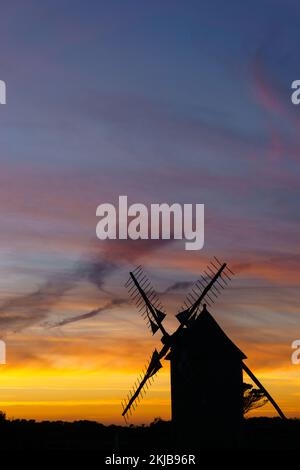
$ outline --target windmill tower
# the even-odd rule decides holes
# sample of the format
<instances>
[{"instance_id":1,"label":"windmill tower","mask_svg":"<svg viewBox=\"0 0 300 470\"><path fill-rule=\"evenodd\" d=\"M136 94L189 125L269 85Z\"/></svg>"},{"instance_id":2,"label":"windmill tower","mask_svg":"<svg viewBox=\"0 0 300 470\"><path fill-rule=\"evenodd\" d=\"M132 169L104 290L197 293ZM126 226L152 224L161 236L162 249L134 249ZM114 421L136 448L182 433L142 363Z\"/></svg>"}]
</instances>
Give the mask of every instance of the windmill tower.
<instances>
[{"instance_id":1,"label":"windmill tower","mask_svg":"<svg viewBox=\"0 0 300 470\"><path fill-rule=\"evenodd\" d=\"M202 310L191 326L181 330L166 359L170 359L171 365L171 387L172 419L177 442L180 442L183 447L189 446L196 449L200 441L203 447L232 447L237 443L240 433L243 415L243 383L242 360L247 358L226 335L208 311L205 303Z\"/></svg>"},{"instance_id":2,"label":"windmill tower","mask_svg":"<svg viewBox=\"0 0 300 470\"><path fill-rule=\"evenodd\" d=\"M161 359L171 360L171 386L172 420L176 443L184 449L232 447L236 444L240 432L243 415L243 371L246 372L274 407L283 420L285 416L277 404L244 362L246 356L226 335L208 311L207 306L211 307L215 300L231 279L233 274L226 263L221 264L216 257L188 294L184 305L176 316L179 322L177 329L171 336L165 329L162 323L166 315L154 290L141 267L130 273L130 277L126 284L132 297L154 335L160 330L162 346L159 352L155 350L144 370L122 405L123 409L122 414L126 421L135 409L157 373L162 366Z\"/></svg>"}]
</instances>

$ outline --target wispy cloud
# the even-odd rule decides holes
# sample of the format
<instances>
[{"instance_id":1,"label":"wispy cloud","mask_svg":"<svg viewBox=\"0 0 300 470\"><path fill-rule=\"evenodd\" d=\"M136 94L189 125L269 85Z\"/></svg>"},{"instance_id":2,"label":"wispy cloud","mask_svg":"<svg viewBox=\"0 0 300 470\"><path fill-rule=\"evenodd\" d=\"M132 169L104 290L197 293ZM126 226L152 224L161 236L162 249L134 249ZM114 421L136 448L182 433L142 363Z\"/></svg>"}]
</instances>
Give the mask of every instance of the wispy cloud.
<instances>
[{"instance_id":1,"label":"wispy cloud","mask_svg":"<svg viewBox=\"0 0 300 470\"><path fill-rule=\"evenodd\" d=\"M127 265L131 266L140 259L148 256L163 245L168 244L168 240L154 243L146 240L135 241L130 240L114 241L108 240L101 245L101 250L97 249L90 258L85 259L77 263L72 270L66 271L62 273L52 274L46 281L42 282L39 288L27 294L13 297L7 300L0 305L0 325L2 332L7 330L14 331L39 323L46 318L55 307L63 298L68 293L85 280L97 288L103 295L103 299L107 298L107 292L104 288L104 285L110 275ZM62 324L70 323L92 317L101 312L100 308L87 313L63 321ZM108 302L105 308L121 305L123 301L117 298L111 298Z\"/></svg>"},{"instance_id":2,"label":"wispy cloud","mask_svg":"<svg viewBox=\"0 0 300 470\"><path fill-rule=\"evenodd\" d=\"M71 323L75 323L84 320L92 318L107 310L112 308L116 306L121 306L128 303L128 301L127 300L117 299L113 299L108 301L103 306L88 312L68 318L66 318L58 322L51 324L51 322L48 326L49 328L60 327Z\"/></svg>"}]
</instances>

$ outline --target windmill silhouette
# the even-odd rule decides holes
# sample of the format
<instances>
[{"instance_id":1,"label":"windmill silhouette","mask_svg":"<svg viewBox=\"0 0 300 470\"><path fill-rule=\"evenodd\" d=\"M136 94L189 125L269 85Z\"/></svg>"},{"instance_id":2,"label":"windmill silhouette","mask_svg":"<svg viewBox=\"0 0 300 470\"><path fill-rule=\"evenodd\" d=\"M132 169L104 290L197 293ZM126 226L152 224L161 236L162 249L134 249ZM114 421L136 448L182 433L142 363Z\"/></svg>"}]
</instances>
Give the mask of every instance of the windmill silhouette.
<instances>
[{"instance_id":1,"label":"windmill silhouette","mask_svg":"<svg viewBox=\"0 0 300 470\"><path fill-rule=\"evenodd\" d=\"M187 296L184 304L176 316L180 324L171 336L162 324L166 315L156 293L140 265L130 275L129 279L125 285L148 325L153 335L160 331L162 346L159 352L155 349L147 365L122 404L122 414L126 422L153 381L156 374L162 367L161 359L171 360L171 386L172 420L176 440L182 445L188 444L192 447L198 445L200 436L203 446L221 445L230 446L234 444L240 431L243 414L243 371L248 375L274 407L281 418L285 419L283 412L268 392L244 362L246 356L226 335L208 311L207 306L211 307L217 297L228 284L234 274L227 265L214 258Z\"/></svg>"}]
</instances>

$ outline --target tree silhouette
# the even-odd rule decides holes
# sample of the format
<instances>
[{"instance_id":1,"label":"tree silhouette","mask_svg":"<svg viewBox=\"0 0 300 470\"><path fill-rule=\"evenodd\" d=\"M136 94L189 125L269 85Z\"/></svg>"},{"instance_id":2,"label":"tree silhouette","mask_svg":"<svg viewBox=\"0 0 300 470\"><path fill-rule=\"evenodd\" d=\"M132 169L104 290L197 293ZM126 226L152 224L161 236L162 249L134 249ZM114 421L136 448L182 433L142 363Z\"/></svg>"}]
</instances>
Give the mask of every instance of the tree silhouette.
<instances>
[{"instance_id":1,"label":"tree silhouette","mask_svg":"<svg viewBox=\"0 0 300 470\"><path fill-rule=\"evenodd\" d=\"M0 425L1 425L6 422L6 413L2 411L0 411Z\"/></svg>"},{"instance_id":2,"label":"tree silhouette","mask_svg":"<svg viewBox=\"0 0 300 470\"><path fill-rule=\"evenodd\" d=\"M244 415L248 413L251 410L259 408L265 405L268 401L263 392L259 389L253 388L253 385L245 383L243 383L243 411Z\"/></svg>"}]
</instances>

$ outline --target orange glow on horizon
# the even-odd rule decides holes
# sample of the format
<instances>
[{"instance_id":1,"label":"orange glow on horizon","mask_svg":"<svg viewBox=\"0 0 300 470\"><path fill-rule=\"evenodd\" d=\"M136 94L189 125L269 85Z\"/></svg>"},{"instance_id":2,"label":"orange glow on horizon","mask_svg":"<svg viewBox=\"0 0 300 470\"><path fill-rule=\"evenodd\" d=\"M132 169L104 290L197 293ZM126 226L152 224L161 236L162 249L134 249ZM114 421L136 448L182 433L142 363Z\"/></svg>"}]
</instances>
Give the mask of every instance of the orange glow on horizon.
<instances>
[{"instance_id":1,"label":"orange glow on horizon","mask_svg":"<svg viewBox=\"0 0 300 470\"><path fill-rule=\"evenodd\" d=\"M4 366L1 370L1 381L0 388L1 400L0 409L5 412L9 418L19 418L41 420L63 420L70 421L84 419L94 420L106 424L124 424L121 414L121 403L137 376L137 370L108 371L89 370L49 370L33 368L19 368ZM300 379L296 365L286 369L255 371L256 374L280 405L288 417L300 417L300 413L298 408ZM131 420L133 424L149 423L159 416L164 419L170 419L170 388L169 367L167 363L165 368L158 374L154 383L144 399L140 403ZM273 416L277 415L268 403L265 407L251 412L248 416ZM245 376L244 381L250 381Z\"/></svg>"}]
</instances>

